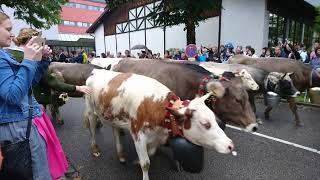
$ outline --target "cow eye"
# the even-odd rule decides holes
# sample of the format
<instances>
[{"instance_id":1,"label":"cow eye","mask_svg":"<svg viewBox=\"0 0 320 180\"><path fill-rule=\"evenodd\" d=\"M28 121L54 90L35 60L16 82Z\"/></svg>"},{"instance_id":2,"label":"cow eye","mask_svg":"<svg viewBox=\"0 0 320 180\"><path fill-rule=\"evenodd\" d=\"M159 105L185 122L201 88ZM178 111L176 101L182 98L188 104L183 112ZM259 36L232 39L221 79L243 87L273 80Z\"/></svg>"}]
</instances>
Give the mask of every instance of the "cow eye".
<instances>
[{"instance_id":1,"label":"cow eye","mask_svg":"<svg viewBox=\"0 0 320 180\"><path fill-rule=\"evenodd\" d=\"M200 124L206 128L206 129L210 129L211 127L211 123L209 122L204 122L206 123L202 123Z\"/></svg>"}]
</instances>

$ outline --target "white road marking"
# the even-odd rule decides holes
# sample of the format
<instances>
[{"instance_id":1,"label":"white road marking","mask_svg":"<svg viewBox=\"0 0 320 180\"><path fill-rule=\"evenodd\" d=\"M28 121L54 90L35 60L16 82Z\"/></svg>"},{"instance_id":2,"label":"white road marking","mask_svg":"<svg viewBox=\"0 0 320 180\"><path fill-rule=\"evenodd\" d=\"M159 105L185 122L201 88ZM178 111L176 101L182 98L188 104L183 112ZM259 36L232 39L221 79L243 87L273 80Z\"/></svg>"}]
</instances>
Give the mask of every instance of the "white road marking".
<instances>
[{"instance_id":1,"label":"white road marking","mask_svg":"<svg viewBox=\"0 0 320 180\"><path fill-rule=\"evenodd\" d=\"M267 139L268 139L278 142L292 146L302 149L315 153L320 154L320 151L316 149L304 146L299 144L293 143L288 141L273 137L259 133L255 132L254 133L250 133ZM226 126L230 128L235 129L240 131L244 131L241 128L230 125L227 124Z\"/></svg>"}]
</instances>

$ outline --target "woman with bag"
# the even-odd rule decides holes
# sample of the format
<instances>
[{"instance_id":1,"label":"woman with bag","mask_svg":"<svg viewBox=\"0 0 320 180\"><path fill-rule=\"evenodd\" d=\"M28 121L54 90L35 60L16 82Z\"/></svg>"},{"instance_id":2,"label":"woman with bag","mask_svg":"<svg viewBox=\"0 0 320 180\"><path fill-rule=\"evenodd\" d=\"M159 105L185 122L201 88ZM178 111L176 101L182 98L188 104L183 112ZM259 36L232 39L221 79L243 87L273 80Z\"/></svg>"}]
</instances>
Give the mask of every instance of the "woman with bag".
<instances>
[{"instance_id":1,"label":"woman with bag","mask_svg":"<svg viewBox=\"0 0 320 180\"><path fill-rule=\"evenodd\" d=\"M36 37L31 38L24 48L24 56L23 61L19 63L9 54L2 49L5 47L9 47L14 36L12 32L12 24L8 16L4 13L0 11L0 99L0 141L1 151L4 158L0 175L0 179L23 179L46 180L51 179L48 163L46 143L40 134L35 124L31 122L31 119L37 118L43 115L42 109L30 92L32 86L38 83L50 62L43 60L39 61L39 59L48 57L51 52L50 48L41 46L33 42ZM12 155L12 151L5 148L7 147L14 147L21 142L28 142L28 147L17 153ZM31 158L31 163L21 164L23 160L28 159L28 154ZM26 171L31 164L31 173L21 171ZM13 166L13 164L18 157L18 163ZM28 176L22 176L25 172ZM31 151L28 153L24 152Z\"/></svg>"}]
</instances>

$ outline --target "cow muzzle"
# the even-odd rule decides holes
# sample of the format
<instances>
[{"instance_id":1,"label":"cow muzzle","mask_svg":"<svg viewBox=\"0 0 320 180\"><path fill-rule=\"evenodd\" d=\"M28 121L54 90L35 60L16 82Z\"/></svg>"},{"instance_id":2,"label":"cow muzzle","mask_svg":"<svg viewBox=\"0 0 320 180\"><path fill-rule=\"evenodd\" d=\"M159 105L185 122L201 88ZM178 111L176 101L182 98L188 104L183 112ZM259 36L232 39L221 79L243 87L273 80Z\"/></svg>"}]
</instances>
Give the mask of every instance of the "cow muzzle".
<instances>
[{"instance_id":1,"label":"cow muzzle","mask_svg":"<svg viewBox=\"0 0 320 180\"><path fill-rule=\"evenodd\" d=\"M250 132L256 132L258 129L258 124L256 123L252 123L248 125L245 129L245 131Z\"/></svg>"},{"instance_id":2,"label":"cow muzzle","mask_svg":"<svg viewBox=\"0 0 320 180\"><path fill-rule=\"evenodd\" d=\"M300 95L301 93L298 91L296 92L292 95L290 96L292 97L296 97Z\"/></svg>"}]
</instances>

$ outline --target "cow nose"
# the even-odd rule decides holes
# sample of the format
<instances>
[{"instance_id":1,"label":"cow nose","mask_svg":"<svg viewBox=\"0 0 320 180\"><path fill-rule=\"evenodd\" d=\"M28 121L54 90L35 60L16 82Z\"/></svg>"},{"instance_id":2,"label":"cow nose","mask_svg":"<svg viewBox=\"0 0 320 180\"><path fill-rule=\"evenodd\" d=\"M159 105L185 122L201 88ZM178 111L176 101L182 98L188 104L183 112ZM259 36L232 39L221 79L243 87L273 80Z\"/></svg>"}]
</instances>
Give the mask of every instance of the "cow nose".
<instances>
[{"instance_id":1,"label":"cow nose","mask_svg":"<svg viewBox=\"0 0 320 180\"><path fill-rule=\"evenodd\" d=\"M228 147L228 149L231 151L229 152L233 151L234 147L233 143L231 143Z\"/></svg>"},{"instance_id":2,"label":"cow nose","mask_svg":"<svg viewBox=\"0 0 320 180\"><path fill-rule=\"evenodd\" d=\"M255 126L252 128L253 133L254 132L256 132L258 128Z\"/></svg>"}]
</instances>

